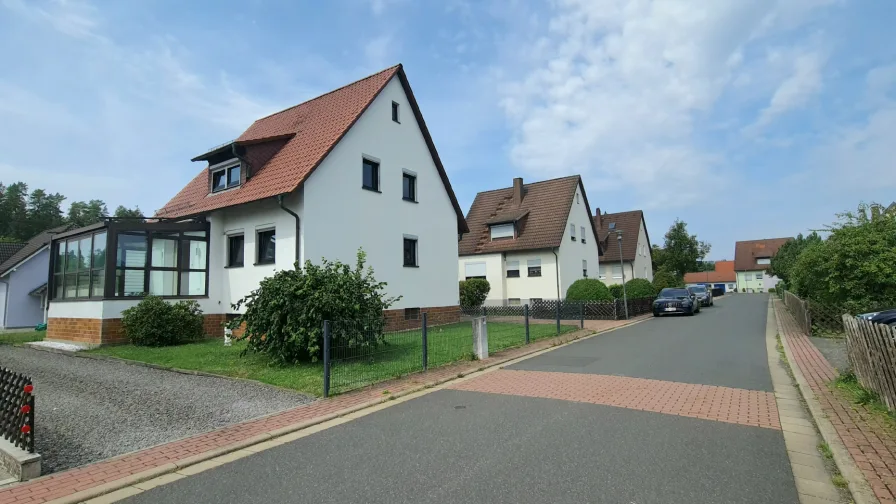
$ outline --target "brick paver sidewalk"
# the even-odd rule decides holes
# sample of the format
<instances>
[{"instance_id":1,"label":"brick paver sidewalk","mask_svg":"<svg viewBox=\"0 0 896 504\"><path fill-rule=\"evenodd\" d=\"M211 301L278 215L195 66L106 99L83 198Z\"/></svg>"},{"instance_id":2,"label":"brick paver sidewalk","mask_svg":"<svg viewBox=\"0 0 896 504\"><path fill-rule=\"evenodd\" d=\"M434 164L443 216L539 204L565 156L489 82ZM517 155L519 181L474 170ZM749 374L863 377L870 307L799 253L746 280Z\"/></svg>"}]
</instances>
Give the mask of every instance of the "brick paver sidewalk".
<instances>
[{"instance_id":1,"label":"brick paver sidewalk","mask_svg":"<svg viewBox=\"0 0 896 504\"><path fill-rule=\"evenodd\" d=\"M843 444L864 475L868 483L882 504L896 503L896 437L890 427L883 425L879 417L871 413L863 406L854 404L840 393L832 389L829 384L838 376L836 371L801 330L781 301L776 299L774 306L781 336L786 337L795 359L795 363L805 377L828 419L835 428Z\"/></svg>"},{"instance_id":2,"label":"brick paver sidewalk","mask_svg":"<svg viewBox=\"0 0 896 504\"><path fill-rule=\"evenodd\" d=\"M748 390L717 386L693 384L619 376L579 373L507 370L503 369L448 387L459 390L564 400L612 406L781 430L775 395L770 392Z\"/></svg>"},{"instance_id":3,"label":"brick paver sidewalk","mask_svg":"<svg viewBox=\"0 0 896 504\"><path fill-rule=\"evenodd\" d=\"M147 474L145 479L219 455L296 430L304 425L316 423L388 400L389 397L420 389L425 386L444 382L452 378L504 362L598 331L613 329L649 317L641 316L628 321L600 321L589 329L535 342L527 346L503 351L481 361L465 362L438 368L324 400L320 400L272 415L230 426L214 431L54 474L0 490L0 504L38 504L66 497L73 502L91 497L80 493L106 486L104 493L120 482L122 486L132 484L145 471L155 471L154 475Z\"/></svg>"}]
</instances>

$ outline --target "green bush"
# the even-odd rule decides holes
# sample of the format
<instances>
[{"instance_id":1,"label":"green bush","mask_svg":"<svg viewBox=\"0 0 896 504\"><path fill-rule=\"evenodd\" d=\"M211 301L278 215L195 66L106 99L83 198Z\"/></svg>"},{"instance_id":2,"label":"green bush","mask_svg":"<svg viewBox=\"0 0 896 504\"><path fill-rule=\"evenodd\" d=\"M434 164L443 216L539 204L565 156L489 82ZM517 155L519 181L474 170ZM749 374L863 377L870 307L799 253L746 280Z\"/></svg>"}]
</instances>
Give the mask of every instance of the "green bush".
<instances>
[{"instance_id":1,"label":"green bush","mask_svg":"<svg viewBox=\"0 0 896 504\"><path fill-rule=\"evenodd\" d=\"M776 288L774 287L772 287L768 289L768 293L774 293L776 292Z\"/></svg>"},{"instance_id":2,"label":"green bush","mask_svg":"<svg viewBox=\"0 0 896 504\"><path fill-rule=\"evenodd\" d=\"M571 301L590 301L613 300L613 296L611 295L610 291L604 283L597 279L591 278L584 278L575 281L568 289L566 295L566 300Z\"/></svg>"},{"instance_id":3,"label":"green bush","mask_svg":"<svg viewBox=\"0 0 896 504\"><path fill-rule=\"evenodd\" d=\"M490 284L486 279L474 278L469 280L459 282L459 293L460 305L465 308L470 307L479 307L484 303L490 290Z\"/></svg>"},{"instance_id":4,"label":"green bush","mask_svg":"<svg viewBox=\"0 0 896 504\"><path fill-rule=\"evenodd\" d=\"M170 346L201 338L203 334L203 319L202 312L197 302L193 300L169 303L156 296L148 296L136 305L122 312L122 324L125 336L136 346Z\"/></svg>"},{"instance_id":5,"label":"green bush","mask_svg":"<svg viewBox=\"0 0 896 504\"><path fill-rule=\"evenodd\" d=\"M666 270L659 270L654 274L653 285L657 293L664 288L684 287L683 278L678 276L674 273Z\"/></svg>"},{"instance_id":6,"label":"green bush","mask_svg":"<svg viewBox=\"0 0 896 504\"><path fill-rule=\"evenodd\" d=\"M629 298L642 298L655 297L658 291L648 279L637 278L628 281L625 285L626 293Z\"/></svg>"},{"instance_id":7,"label":"green bush","mask_svg":"<svg viewBox=\"0 0 896 504\"><path fill-rule=\"evenodd\" d=\"M263 279L258 288L232 306L237 310L245 306L245 313L227 323L229 328L236 328L245 324L242 338L249 343L246 349L266 354L279 363L294 363L304 359L315 361L322 356L323 334L323 320L331 320L331 344L345 352L359 347L380 345L383 341L383 311L401 298L385 298L381 290L387 285L375 280L372 268L365 267L366 254L359 249L355 268L340 262L323 259L319 266L307 261L302 269L297 262L293 268L276 272L273 276Z\"/></svg>"},{"instance_id":8,"label":"green bush","mask_svg":"<svg viewBox=\"0 0 896 504\"><path fill-rule=\"evenodd\" d=\"M609 285L609 290L613 298L619 299L623 298L623 284L615 284L610 286Z\"/></svg>"}]
</instances>

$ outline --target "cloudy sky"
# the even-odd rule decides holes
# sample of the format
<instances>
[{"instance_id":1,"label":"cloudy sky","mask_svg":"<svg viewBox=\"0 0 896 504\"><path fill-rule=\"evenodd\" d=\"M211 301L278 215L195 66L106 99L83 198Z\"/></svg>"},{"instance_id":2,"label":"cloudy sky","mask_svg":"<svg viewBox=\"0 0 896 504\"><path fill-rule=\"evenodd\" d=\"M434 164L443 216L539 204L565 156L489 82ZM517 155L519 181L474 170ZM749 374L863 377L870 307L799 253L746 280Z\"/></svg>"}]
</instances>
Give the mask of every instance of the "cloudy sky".
<instances>
[{"instance_id":1,"label":"cloudy sky","mask_svg":"<svg viewBox=\"0 0 896 504\"><path fill-rule=\"evenodd\" d=\"M254 119L305 100L399 62L403 63L463 208L467 209L478 191L508 186L515 175L531 181L581 173L592 205L611 212L644 208L654 244L677 217L687 221L690 231L712 244L711 259L732 258L735 240L794 235L820 226L861 201L896 201L896 45L892 31L896 3L886 0L654 0L467 1L463 0L201 1L0 0L0 182L20 181L69 196L69 200L104 199L110 207L138 205L147 213L159 208L202 168L188 159L239 135Z\"/></svg>"}]
</instances>

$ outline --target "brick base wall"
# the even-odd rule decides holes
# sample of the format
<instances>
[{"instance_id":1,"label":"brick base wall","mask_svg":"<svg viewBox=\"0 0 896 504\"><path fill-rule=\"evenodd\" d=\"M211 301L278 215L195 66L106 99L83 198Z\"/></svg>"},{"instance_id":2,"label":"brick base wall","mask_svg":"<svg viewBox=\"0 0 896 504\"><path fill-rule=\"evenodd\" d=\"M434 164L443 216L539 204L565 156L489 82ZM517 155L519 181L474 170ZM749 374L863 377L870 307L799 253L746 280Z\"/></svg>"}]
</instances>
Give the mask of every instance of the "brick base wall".
<instances>
[{"instance_id":1,"label":"brick base wall","mask_svg":"<svg viewBox=\"0 0 896 504\"><path fill-rule=\"evenodd\" d=\"M419 310L419 318L415 319L406 319L406 309L384 310L383 314L386 321L386 331L395 331L399 330L420 328L422 325L422 316L426 312L429 326L441 325L459 322L462 315L458 305L453 306L435 307L421 307Z\"/></svg>"},{"instance_id":2,"label":"brick base wall","mask_svg":"<svg viewBox=\"0 0 896 504\"><path fill-rule=\"evenodd\" d=\"M129 342L123 331L121 319L62 318L48 318L46 339L67 341L92 345L106 345L123 344ZM224 323L227 319L227 315L223 314L203 315L203 331L206 336L215 337L223 337L224 331Z\"/></svg>"}]
</instances>

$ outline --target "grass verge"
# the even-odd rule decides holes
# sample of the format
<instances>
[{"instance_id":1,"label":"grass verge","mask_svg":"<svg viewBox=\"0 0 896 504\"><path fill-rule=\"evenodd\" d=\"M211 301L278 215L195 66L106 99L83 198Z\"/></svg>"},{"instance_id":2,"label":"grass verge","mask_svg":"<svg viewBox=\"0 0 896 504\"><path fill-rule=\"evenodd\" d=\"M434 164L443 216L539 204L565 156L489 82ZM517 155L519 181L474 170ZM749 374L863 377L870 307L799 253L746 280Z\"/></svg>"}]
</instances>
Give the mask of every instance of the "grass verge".
<instances>
[{"instance_id":1,"label":"grass verge","mask_svg":"<svg viewBox=\"0 0 896 504\"><path fill-rule=\"evenodd\" d=\"M254 380L316 396L323 395L323 366L321 362L304 362L292 365L272 364L266 355L249 352L241 355L247 344L239 340L229 347L224 347L221 340L215 339L177 346L156 348L128 345L101 347L88 353L154 364L162 366ZM386 334L386 344L364 353L343 354L333 349L331 369L331 393L343 392L422 370L422 334L419 329ZM472 358L472 328L469 322L431 327L428 331L428 363L430 368ZM526 344L523 324L492 322L488 324L489 350L493 352ZM532 341L557 335L556 326L545 324L531 324L529 337ZM561 334L578 330L577 326L561 326Z\"/></svg>"},{"instance_id":2,"label":"grass verge","mask_svg":"<svg viewBox=\"0 0 896 504\"><path fill-rule=\"evenodd\" d=\"M832 383L833 388L839 391L851 402L856 405L861 406L870 414L881 419L886 426L890 429L896 429L896 415L887 408L886 404L882 401L877 393L866 389L859 383L855 374L852 371L839 375Z\"/></svg>"},{"instance_id":3,"label":"grass verge","mask_svg":"<svg viewBox=\"0 0 896 504\"><path fill-rule=\"evenodd\" d=\"M11 345L20 344L37 341L41 341L45 338L46 330L38 331L31 330L29 331L0 333L0 345Z\"/></svg>"}]
</instances>

